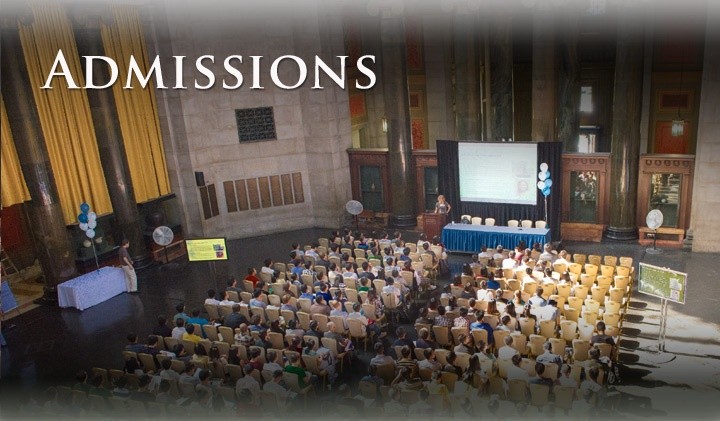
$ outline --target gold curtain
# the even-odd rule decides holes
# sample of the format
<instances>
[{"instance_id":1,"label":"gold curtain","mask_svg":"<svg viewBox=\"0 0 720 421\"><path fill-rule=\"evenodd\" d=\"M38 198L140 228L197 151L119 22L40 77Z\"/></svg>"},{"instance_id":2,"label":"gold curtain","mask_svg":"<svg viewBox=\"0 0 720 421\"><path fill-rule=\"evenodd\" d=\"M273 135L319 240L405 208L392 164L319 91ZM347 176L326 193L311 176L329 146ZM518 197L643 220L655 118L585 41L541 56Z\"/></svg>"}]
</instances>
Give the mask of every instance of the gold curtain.
<instances>
[{"instance_id":1,"label":"gold curtain","mask_svg":"<svg viewBox=\"0 0 720 421\"><path fill-rule=\"evenodd\" d=\"M75 222L80 202L87 202L98 215L113 212L103 174L87 97L83 90L70 90L62 77L53 78L52 89L40 89L51 69L58 51L62 51L77 85L85 84L71 24L62 6L55 4L33 4L34 22L29 26L19 24L20 36L34 97L36 101L41 125L45 139L65 221L69 224Z\"/></svg>"},{"instance_id":2,"label":"gold curtain","mask_svg":"<svg viewBox=\"0 0 720 421\"><path fill-rule=\"evenodd\" d=\"M30 200L30 196L22 173L12 135L8 118L6 112L4 102L0 96L0 112L1 116L0 133L0 141L2 148L0 154L0 192L2 206L6 207L25 202Z\"/></svg>"},{"instance_id":3,"label":"gold curtain","mask_svg":"<svg viewBox=\"0 0 720 421\"><path fill-rule=\"evenodd\" d=\"M154 86L152 82L144 89L139 86L129 89L123 89L127 81L127 70L131 55L135 57L141 70L146 74L149 64L140 18L136 8L132 6L112 6L115 21L110 25L102 25L102 35L105 55L116 61L120 70L119 79L113 86L117 110L136 201L140 203L170 193L164 149L160 132Z\"/></svg>"}]
</instances>

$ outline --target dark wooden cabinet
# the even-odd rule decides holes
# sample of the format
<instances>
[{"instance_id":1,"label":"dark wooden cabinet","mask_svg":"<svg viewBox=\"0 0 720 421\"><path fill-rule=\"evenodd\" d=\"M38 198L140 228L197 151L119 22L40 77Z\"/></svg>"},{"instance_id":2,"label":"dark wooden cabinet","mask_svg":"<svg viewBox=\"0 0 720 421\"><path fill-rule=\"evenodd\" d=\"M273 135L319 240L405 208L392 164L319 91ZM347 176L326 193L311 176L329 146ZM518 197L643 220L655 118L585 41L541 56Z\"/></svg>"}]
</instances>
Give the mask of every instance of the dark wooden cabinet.
<instances>
[{"instance_id":1,"label":"dark wooden cabinet","mask_svg":"<svg viewBox=\"0 0 720 421\"><path fill-rule=\"evenodd\" d=\"M428 239L432 239L435 236L440 236L442 229L446 223L446 214L426 213L423 216L423 231L426 235Z\"/></svg>"}]
</instances>

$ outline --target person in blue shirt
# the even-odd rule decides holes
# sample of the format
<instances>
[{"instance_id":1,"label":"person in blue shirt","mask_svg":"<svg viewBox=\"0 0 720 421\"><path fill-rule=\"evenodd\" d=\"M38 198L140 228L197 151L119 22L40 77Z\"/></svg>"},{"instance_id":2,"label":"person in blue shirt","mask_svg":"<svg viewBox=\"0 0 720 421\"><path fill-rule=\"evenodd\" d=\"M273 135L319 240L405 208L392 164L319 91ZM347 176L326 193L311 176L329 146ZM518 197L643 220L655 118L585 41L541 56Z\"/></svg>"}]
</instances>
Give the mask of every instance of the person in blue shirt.
<instances>
[{"instance_id":1,"label":"person in blue shirt","mask_svg":"<svg viewBox=\"0 0 720 421\"><path fill-rule=\"evenodd\" d=\"M323 283L320 288L321 289L318 295L321 295L326 303L329 303L333 298L329 291L329 287L327 283Z\"/></svg>"},{"instance_id":2,"label":"person in blue shirt","mask_svg":"<svg viewBox=\"0 0 720 421\"><path fill-rule=\"evenodd\" d=\"M501 288L501 286L499 282L494 279L495 277L493 272L489 272L488 274L487 285L487 289L490 290L494 291L500 288Z\"/></svg>"},{"instance_id":3,"label":"person in blue shirt","mask_svg":"<svg viewBox=\"0 0 720 421\"><path fill-rule=\"evenodd\" d=\"M206 318L202 317L200 317L200 309L195 308L197 309L193 309L191 313L193 315L188 320L189 323L198 324L202 326L202 325L209 324L209 322Z\"/></svg>"},{"instance_id":4,"label":"person in blue shirt","mask_svg":"<svg viewBox=\"0 0 720 421\"><path fill-rule=\"evenodd\" d=\"M300 293L299 299L310 299L312 302L314 299L314 294L308 292L308 286L304 284L300 286Z\"/></svg>"},{"instance_id":5,"label":"person in blue shirt","mask_svg":"<svg viewBox=\"0 0 720 421\"><path fill-rule=\"evenodd\" d=\"M483 329L487 331L488 335L488 345L492 345L494 342L493 332L494 328L484 321L484 317L485 313L481 310L479 310L475 313L477 321L470 324L470 330Z\"/></svg>"},{"instance_id":6,"label":"person in blue shirt","mask_svg":"<svg viewBox=\"0 0 720 421\"><path fill-rule=\"evenodd\" d=\"M291 273L295 274L300 278L305 268L302 264L303 260L301 259L296 258L293 262L293 266L294 265L291 269Z\"/></svg>"},{"instance_id":7,"label":"person in blue shirt","mask_svg":"<svg viewBox=\"0 0 720 421\"><path fill-rule=\"evenodd\" d=\"M253 293L253 297L250 301L250 303L249 303L251 307L260 307L264 308L268 305L265 302L260 299L260 295L262 294L262 290L260 288L256 288Z\"/></svg>"}]
</instances>

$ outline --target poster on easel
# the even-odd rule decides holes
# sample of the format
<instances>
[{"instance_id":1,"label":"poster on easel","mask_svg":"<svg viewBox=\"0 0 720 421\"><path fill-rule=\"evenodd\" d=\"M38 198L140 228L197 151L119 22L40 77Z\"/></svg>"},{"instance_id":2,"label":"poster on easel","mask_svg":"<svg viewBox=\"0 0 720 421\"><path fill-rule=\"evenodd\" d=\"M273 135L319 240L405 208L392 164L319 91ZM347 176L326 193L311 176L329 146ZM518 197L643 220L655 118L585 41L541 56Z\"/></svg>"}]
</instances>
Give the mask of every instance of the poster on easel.
<instances>
[{"instance_id":1,"label":"poster on easel","mask_svg":"<svg viewBox=\"0 0 720 421\"><path fill-rule=\"evenodd\" d=\"M13 294L7 281L2 281L0 284L0 303L2 311L6 313L15 309L18 308L18 304Z\"/></svg>"},{"instance_id":2,"label":"poster on easel","mask_svg":"<svg viewBox=\"0 0 720 421\"><path fill-rule=\"evenodd\" d=\"M687 274L669 269L651 265L641 262L639 265L639 275L638 292L649 295L651 295L677 303L685 304L685 297L687 282Z\"/></svg>"}]
</instances>

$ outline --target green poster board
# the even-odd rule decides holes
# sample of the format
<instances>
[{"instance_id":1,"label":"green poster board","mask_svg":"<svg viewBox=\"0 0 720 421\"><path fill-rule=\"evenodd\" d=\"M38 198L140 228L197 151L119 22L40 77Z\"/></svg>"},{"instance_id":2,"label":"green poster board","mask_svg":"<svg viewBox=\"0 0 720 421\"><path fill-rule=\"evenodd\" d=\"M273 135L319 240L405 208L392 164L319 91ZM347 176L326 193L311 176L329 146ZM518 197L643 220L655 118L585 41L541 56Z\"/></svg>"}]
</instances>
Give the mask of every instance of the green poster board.
<instances>
[{"instance_id":1,"label":"green poster board","mask_svg":"<svg viewBox=\"0 0 720 421\"><path fill-rule=\"evenodd\" d=\"M639 263L639 277L638 292L651 295L671 301L683 304L685 303L685 296L687 281L687 274L643 263Z\"/></svg>"}]
</instances>

